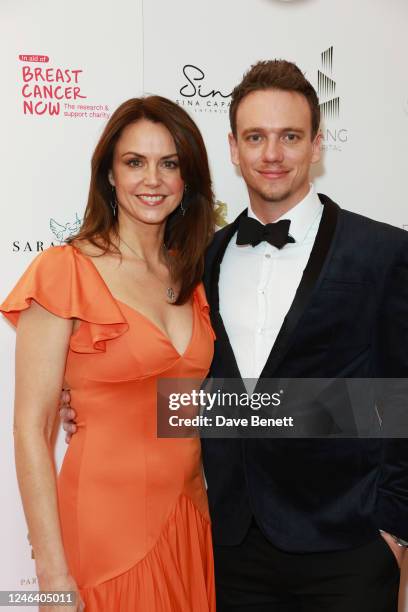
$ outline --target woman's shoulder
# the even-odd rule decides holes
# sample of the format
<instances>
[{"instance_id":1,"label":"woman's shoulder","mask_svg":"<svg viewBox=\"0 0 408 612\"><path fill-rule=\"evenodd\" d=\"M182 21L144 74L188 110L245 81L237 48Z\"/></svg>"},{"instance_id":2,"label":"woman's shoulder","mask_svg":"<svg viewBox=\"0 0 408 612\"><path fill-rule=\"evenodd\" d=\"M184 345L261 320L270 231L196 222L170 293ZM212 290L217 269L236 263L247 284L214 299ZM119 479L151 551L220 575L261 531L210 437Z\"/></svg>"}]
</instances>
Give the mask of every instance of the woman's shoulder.
<instances>
[{"instance_id":1,"label":"woman's shoulder","mask_svg":"<svg viewBox=\"0 0 408 612\"><path fill-rule=\"evenodd\" d=\"M95 352L102 349L97 347L97 342L89 331L90 326L98 338L113 337L126 331L127 324L117 305L91 260L92 254L91 250L79 250L74 243L51 247L37 256L23 274L4 302L0 306L0 311L16 326L20 312L27 309L34 301L50 312L63 318L73 318L88 322L88 326L84 326L82 336L76 334L75 341L79 352ZM107 335L107 328L111 336Z\"/></svg>"},{"instance_id":2,"label":"woman's shoulder","mask_svg":"<svg viewBox=\"0 0 408 612\"><path fill-rule=\"evenodd\" d=\"M70 268L75 268L77 271L89 269L89 260L105 256L105 249L87 241L74 241L69 243L60 245L53 246L45 250L34 259L25 272L35 272L56 273L61 270L67 273Z\"/></svg>"},{"instance_id":3,"label":"woman's shoulder","mask_svg":"<svg viewBox=\"0 0 408 612\"><path fill-rule=\"evenodd\" d=\"M52 246L37 255L28 266L25 272L41 270L53 271L52 269L64 268L65 270L72 266L77 266L80 261L87 257L92 257L98 254L97 249L92 250L89 246L75 243L68 243L64 244Z\"/></svg>"},{"instance_id":4,"label":"woman's shoulder","mask_svg":"<svg viewBox=\"0 0 408 612\"><path fill-rule=\"evenodd\" d=\"M4 302L0 306L0 310L4 313L16 313L16 317L9 317L12 322L16 319L17 313L28 308L33 300L54 314L66 317L68 312L73 283L72 279L78 276L76 272L77 266L75 249L69 245L51 246L36 256L25 270Z\"/></svg>"},{"instance_id":5,"label":"woman's shoulder","mask_svg":"<svg viewBox=\"0 0 408 612\"><path fill-rule=\"evenodd\" d=\"M70 305L74 301L78 303L81 299L87 301L89 293L98 280L92 265L83 252L75 244L64 244L50 247L36 256L24 271L2 306L19 309L33 299L43 305L47 305L50 311L67 314Z\"/></svg>"},{"instance_id":6,"label":"woman's shoulder","mask_svg":"<svg viewBox=\"0 0 408 612\"><path fill-rule=\"evenodd\" d=\"M106 249L96 241L92 242L88 240L74 240L66 246L70 246L73 250L74 253L88 257L100 257L106 254Z\"/></svg>"},{"instance_id":7,"label":"woman's shoulder","mask_svg":"<svg viewBox=\"0 0 408 612\"><path fill-rule=\"evenodd\" d=\"M40 253L33 259L30 265L37 262L41 263L43 265L52 262L67 260L71 259L74 255L75 248L69 244L63 244L59 245L51 246Z\"/></svg>"},{"instance_id":8,"label":"woman's shoulder","mask_svg":"<svg viewBox=\"0 0 408 612\"><path fill-rule=\"evenodd\" d=\"M38 254L29 264L22 274L20 281L25 281L38 282L42 283L48 279L56 279L68 270L74 266L77 256L74 248L67 244L65 245L52 246Z\"/></svg>"}]
</instances>

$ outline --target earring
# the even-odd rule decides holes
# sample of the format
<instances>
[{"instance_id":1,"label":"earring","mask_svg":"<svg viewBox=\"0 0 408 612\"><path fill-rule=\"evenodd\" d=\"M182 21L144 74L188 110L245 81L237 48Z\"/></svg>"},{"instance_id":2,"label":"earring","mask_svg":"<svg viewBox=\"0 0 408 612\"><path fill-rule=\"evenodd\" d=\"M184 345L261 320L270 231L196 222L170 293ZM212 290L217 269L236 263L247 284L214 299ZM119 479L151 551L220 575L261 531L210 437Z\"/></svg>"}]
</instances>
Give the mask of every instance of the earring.
<instances>
[{"instance_id":1,"label":"earring","mask_svg":"<svg viewBox=\"0 0 408 612\"><path fill-rule=\"evenodd\" d=\"M188 190L187 184L186 186L185 184L184 190L183 197L180 203L180 208L182 216L184 217L186 212L186 208L187 207L183 206L184 202L184 197L185 197Z\"/></svg>"},{"instance_id":2,"label":"earring","mask_svg":"<svg viewBox=\"0 0 408 612\"><path fill-rule=\"evenodd\" d=\"M110 201L110 205L112 210L113 216L115 218L117 214L117 200L114 186L112 186L112 196Z\"/></svg>"}]
</instances>

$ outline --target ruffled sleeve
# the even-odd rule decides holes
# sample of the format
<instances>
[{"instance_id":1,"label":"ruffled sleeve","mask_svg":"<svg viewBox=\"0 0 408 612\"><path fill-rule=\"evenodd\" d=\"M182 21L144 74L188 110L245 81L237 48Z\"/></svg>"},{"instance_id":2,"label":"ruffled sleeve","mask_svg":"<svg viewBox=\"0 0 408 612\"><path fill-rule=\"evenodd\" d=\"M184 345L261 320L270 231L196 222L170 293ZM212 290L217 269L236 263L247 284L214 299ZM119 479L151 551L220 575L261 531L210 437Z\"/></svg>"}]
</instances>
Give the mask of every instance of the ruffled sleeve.
<instances>
[{"instance_id":1,"label":"ruffled sleeve","mask_svg":"<svg viewBox=\"0 0 408 612\"><path fill-rule=\"evenodd\" d=\"M79 319L81 324L71 338L70 345L71 350L82 353L94 353L106 351L106 341L116 338L128 330L128 325L112 295L90 259L68 244L64 246L51 247L35 258L4 302L0 306L0 311L13 325L17 327L20 312L29 308L33 300L50 312L65 319Z\"/></svg>"}]
</instances>

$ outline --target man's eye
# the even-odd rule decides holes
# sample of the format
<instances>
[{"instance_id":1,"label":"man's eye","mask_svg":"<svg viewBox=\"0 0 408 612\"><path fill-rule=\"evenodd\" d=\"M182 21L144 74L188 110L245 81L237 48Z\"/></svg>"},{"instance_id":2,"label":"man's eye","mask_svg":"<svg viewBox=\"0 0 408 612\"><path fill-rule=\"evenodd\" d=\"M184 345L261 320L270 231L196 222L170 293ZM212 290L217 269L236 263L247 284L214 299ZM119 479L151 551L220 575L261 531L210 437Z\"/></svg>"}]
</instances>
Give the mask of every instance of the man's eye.
<instances>
[{"instance_id":1,"label":"man's eye","mask_svg":"<svg viewBox=\"0 0 408 612\"><path fill-rule=\"evenodd\" d=\"M291 133L289 133L285 135L284 138L287 142L295 142L299 140L299 136L297 134Z\"/></svg>"},{"instance_id":2,"label":"man's eye","mask_svg":"<svg viewBox=\"0 0 408 612\"><path fill-rule=\"evenodd\" d=\"M248 141L253 142L259 142L261 139L261 135L259 134L250 134L247 138Z\"/></svg>"}]
</instances>

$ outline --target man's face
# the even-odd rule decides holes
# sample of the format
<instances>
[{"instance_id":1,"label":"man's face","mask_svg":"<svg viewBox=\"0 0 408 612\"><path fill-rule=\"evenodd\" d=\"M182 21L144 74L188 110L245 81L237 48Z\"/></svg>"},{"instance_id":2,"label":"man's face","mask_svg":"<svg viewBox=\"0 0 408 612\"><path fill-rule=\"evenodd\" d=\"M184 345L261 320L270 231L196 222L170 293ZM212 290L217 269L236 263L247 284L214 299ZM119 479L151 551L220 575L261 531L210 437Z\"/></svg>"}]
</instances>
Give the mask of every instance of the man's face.
<instances>
[{"instance_id":1,"label":"man's face","mask_svg":"<svg viewBox=\"0 0 408 612\"><path fill-rule=\"evenodd\" d=\"M299 93L270 89L253 92L247 95L238 106L236 119L237 129L236 137L230 134L231 159L234 164L240 167L241 173L247 185L252 206L256 212L268 211L275 202L281 214L291 208L303 199L309 191L309 175L310 165L320 160L320 133L312 140L311 112L306 98Z\"/></svg>"}]
</instances>

